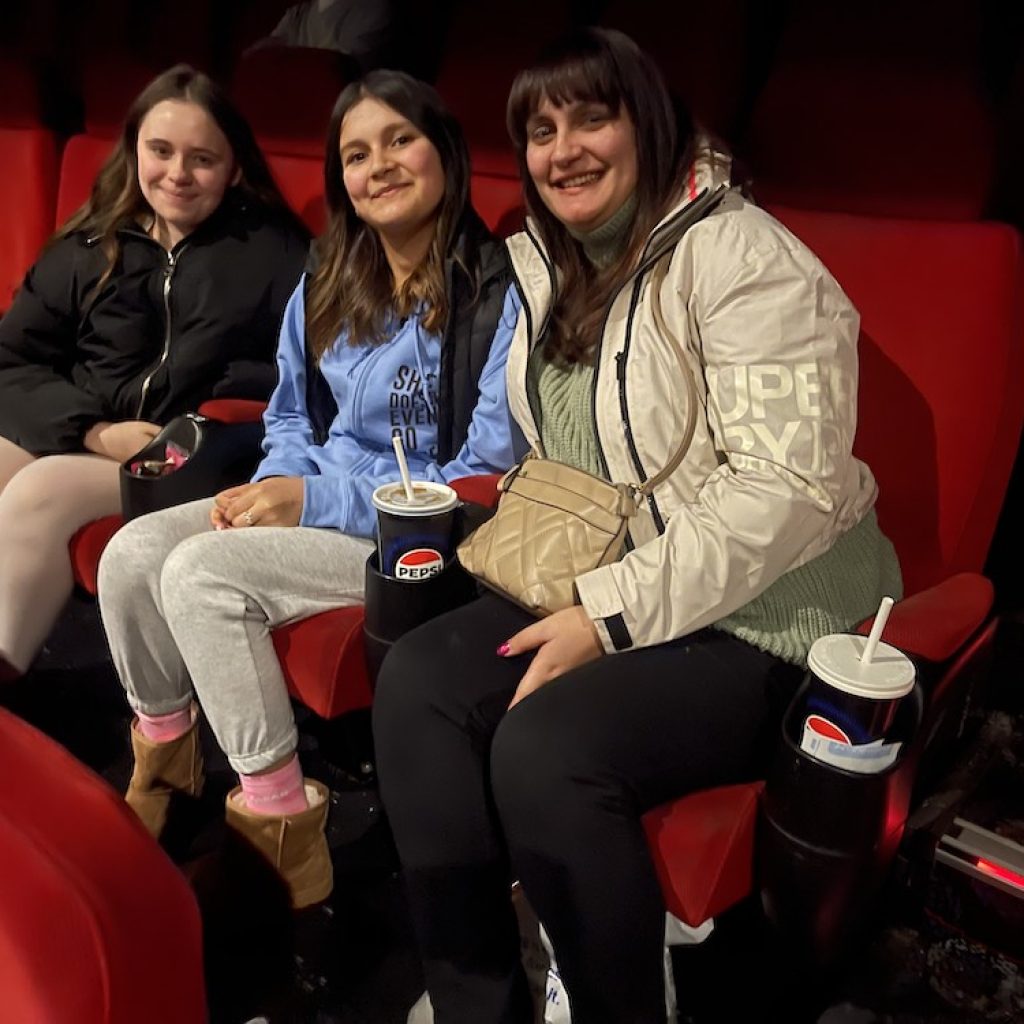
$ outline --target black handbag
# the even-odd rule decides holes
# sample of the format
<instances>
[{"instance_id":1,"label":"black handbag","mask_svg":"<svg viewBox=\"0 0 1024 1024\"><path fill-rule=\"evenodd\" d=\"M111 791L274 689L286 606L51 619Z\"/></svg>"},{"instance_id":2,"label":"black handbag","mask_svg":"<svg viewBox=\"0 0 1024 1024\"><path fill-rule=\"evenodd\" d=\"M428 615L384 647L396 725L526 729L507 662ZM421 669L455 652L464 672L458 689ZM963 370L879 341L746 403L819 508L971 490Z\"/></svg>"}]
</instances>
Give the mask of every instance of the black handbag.
<instances>
[{"instance_id":1,"label":"black handbag","mask_svg":"<svg viewBox=\"0 0 1024 1024\"><path fill-rule=\"evenodd\" d=\"M191 412L173 419L143 450L121 465L120 480L122 512L126 520L204 497L209 497L224 489L248 481L261 457L263 422L224 423Z\"/></svg>"}]
</instances>

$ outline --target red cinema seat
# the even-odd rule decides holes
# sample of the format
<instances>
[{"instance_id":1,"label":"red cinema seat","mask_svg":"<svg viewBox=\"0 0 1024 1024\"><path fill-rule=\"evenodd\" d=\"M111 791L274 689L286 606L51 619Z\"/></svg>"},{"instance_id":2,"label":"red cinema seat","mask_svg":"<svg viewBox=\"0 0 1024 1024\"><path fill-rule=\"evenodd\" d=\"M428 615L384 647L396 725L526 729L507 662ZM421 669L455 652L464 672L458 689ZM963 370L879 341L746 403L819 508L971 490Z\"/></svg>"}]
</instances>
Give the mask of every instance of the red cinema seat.
<instances>
[{"instance_id":1,"label":"red cinema seat","mask_svg":"<svg viewBox=\"0 0 1024 1024\"><path fill-rule=\"evenodd\" d=\"M895 61L888 65L820 58L779 66L764 86L753 111L746 150L759 202L881 216L958 220L979 219L986 210L995 180L996 125L969 68L905 66ZM970 158L950 159L950 125L956 125L957 148Z\"/></svg>"},{"instance_id":2,"label":"red cinema seat","mask_svg":"<svg viewBox=\"0 0 1024 1024\"><path fill-rule=\"evenodd\" d=\"M267 156L268 163L282 194L293 211L299 216L314 235L320 235L326 224L326 210L324 194L324 174L322 154L315 156L290 155L270 152Z\"/></svg>"},{"instance_id":3,"label":"red cinema seat","mask_svg":"<svg viewBox=\"0 0 1024 1024\"><path fill-rule=\"evenodd\" d=\"M5 57L0 59L0 125L6 128L31 128L40 127L43 122L43 106L39 78L30 65L22 61Z\"/></svg>"},{"instance_id":4,"label":"red cinema seat","mask_svg":"<svg viewBox=\"0 0 1024 1024\"><path fill-rule=\"evenodd\" d=\"M115 145L114 138L84 134L72 136L67 142L62 156L56 206L56 226L60 226L89 199L96 176Z\"/></svg>"},{"instance_id":5,"label":"red cinema seat","mask_svg":"<svg viewBox=\"0 0 1024 1024\"><path fill-rule=\"evenodd\" d=\"M955 742L959 720L953 699L990 650L994 634L992 585L980 574L1002 502L1024 419L1023 267L1019 235L1006 225L885 220L780 208L773 212L820 256L861 312L859 422L855 451L870 465L879 483L878 515L901 558L907 597L895 606L885 638L935 667L922 734ZM761 782L696 793L651 812L644 821L669 911L693 925L727 908L751 890L757 796Z\"/></svg>"},{"instance_id":6,"label":"red cinema seat","mask_svg":"<svg viewBox=\"0 0 1024 1024\"><path fill-rule=\"evenodd\" d=\"M331 111L341 90L358 76L358 69L352 59L338 52L321 49L276 46L252 51L241 56L230 84L232 97L251 125L265 152L322 158L325 137Z\"/></svg>"},{"instance_id":7,"label":"red cinema seat","mask_svg":"<svg viewBox=\"0 0 1024 1024\"><path fill-rule=\"evenodd\" d=\"M469 2L459 4L452 17L437 76L436 88L462 126L469 146L474 172L516 178L518 171L505 124L506 106L512 82L517 72L533 60L544 40L555 38L570 26L569 5L549 0L518 0L514 18L503 18L499 31L500 45L495 46L496 12L492 6Z\"/></svg>"},{"instance_id":8,"label":"red cinema seat","mask_svg":"<svg viewBox=\"0 0 1024 1024\"><path fill-rule=\"evenodd\" d=\"M57 145L55 137L49 130L40 127L0 128L0 163L4 171L4 186L0 190L0 221L4 226L4 243L0 248L0 315L9 308L26 272L36 259L42 246L53 232L54 208L57 186Z\"/></svg>"},{"instance_id":9,"label":"red cinema seat","mask_svg":"<svg viewBox=\"0 0 1024 1024\"><path fill-rule=\"evenodd\" d=\"M88 135L113 138L119 134L127 111L133 100L162 69L160 64L138 54L132 46L125 44L123 49L93 55L82 70L82 97L84 105L84 126Z\"/></svg>"},{"instance_id":10,"label":"red cinema seat","mask_svg":"<svg viewBox=\"0 0 1024 1024\"><path fill-rule=\"evenodd\" d=\"M670 88L682 98L700 125L731 141L740 109L756 34L751 22L756 12L746 0L721 0L713 5L667 5L657 0L609 0L601 14L602 25L623 31L656 61Z\"/></svg>"},{"instance_id":11,"label":"red cinema seat","mask_svg":"<svg viewBox=\"0 0 1024 1024\"><path fill-rule=\"evenodd\" d=\"M471 198L474 207L490 230L500 237L506 237L522 228L525 217L525 209L521 184L519 178L478 173L474 171L471 177Z\"/></svg>"},{"instance_id":12,"label":"red cinema seat","mask_svg":"<svg viewBox=\"0 0 1024 1024\"><path fill-rule=\"evenodd\" d=\"M0 774L14 783L0 787L0 986L3 1020L44 1024L180 1024L207 1020L199 911L187 882L114 790L56 743L7 711L0 709Z\"/></svg>"}]
</instances>

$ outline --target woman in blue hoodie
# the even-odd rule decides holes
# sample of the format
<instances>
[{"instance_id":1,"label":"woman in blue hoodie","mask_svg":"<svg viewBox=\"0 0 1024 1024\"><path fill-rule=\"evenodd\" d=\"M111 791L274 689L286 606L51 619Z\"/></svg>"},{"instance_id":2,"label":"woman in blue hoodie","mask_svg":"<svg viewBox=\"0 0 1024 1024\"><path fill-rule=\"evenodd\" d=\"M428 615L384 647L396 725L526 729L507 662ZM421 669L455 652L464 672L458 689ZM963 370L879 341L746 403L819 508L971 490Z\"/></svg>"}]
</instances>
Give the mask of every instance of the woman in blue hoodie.
<instances>
[{"instance_id":1,"label":"woman in blue hoodie","mask_svg":"<svg viewBox=\"0 0 1024 1024\"><path fill-rule=\"evenodd\" d=\"M297 735L287 691L269 634L273 627L362 600L364 569L376 520L370 497L376 485L399 478L390 438L400 430L413 476L438 481L506 469L514 460L503 367L519 309L503 247L488 234L469 204L469 156L459 127L431 88L399 72L376 71L341 92L330 123L324 172L330 224L315 246L313 264L287 304L278 347L279 380L265 415L265 455L252 481L205 500L136 519L117 534L104 554L99 575L100 606L114 662L136 716L131 733L135 764L126 799L153 834L160 835L173 792L198 795L203 777L195 724L197 699L241 784L227 797L227 821L270 855L286 880L296 907L322 900L331 890L331 869L324 832L328 796L322 784L303 779L296 756Z\"/></svg>"}]
</instances>

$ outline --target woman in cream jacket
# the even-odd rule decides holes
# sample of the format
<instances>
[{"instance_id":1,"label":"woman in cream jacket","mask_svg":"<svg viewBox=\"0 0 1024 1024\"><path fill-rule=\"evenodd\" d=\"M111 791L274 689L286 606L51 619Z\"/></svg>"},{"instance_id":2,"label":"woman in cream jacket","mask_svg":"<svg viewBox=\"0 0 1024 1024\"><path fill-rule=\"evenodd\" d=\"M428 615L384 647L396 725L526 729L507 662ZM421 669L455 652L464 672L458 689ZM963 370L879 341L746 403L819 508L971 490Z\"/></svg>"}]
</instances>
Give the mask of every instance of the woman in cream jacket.
<instances>
[{"instance_id":1,"label":"woman in cream jacket","mask_svg":"<svg viewBox=\"0 0 1024 1024\"><path fill-rule=\"evenodd\" d=\"M381 789L400 855L437 1024L532 1021L507 883L517 876L551 937L575 1022L664 1022L662 963L664 906L640 820L646 810L694 790L758 777L815 637L851 627L900 590L899 565L874 516L875 480L851 454L856 421L858 314L825 268L793 235L729 186L727 161L674 109L656 68L626 36L589 28L558 43L516 79L509 102L509 128L520 158L531 220L508 245L523 304L507 367L510 409L530 442L545 455L618 483L637 484L660 471L692 428L683 460L633 516L622 560L576 577L577 604L538 621L501 596L490 595L417 629L393 647L377 684L375 730Z\"/></svg>"}]
</instances>

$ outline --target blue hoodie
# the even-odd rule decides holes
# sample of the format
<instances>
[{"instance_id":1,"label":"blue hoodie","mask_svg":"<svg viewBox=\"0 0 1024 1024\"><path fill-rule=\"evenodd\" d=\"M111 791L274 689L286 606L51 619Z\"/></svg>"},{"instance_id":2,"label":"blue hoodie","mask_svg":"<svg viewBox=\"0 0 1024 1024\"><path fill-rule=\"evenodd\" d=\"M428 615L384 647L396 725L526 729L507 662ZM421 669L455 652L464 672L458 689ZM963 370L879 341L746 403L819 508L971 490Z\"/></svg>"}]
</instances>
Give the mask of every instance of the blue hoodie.
<instances>
[{"instance_id":1,"label":"blue hoodie","mask_svg":"<svg viewBox=\"0 0 1024 1024\"><path fill-rule=\"evenodd\" d=\"M442 466L437 464L437 409L436 384L441 352L441 335L428 333L415 315L396 325L392 338L382 345L351 345L341 336L322 358L320 368L337 403L338 411L323 446L315 444L306 405L304 278L293 293L285 310L277 353L279 379L264 416L264 456L253 477L253 482L274 476L302 477L305 486L300 526L335 528L353 536L373 537L377 519L370 497L377 486L400 479L391 439L394 432L401 432L412 477L444 483L463 476L502 472L514 464L513 427L506 399L505 363L521 304L514 287L508 288L487 361L479 379L479 400L471 420L467 440L454 459Z\"/></svg>"}]
</instances>

